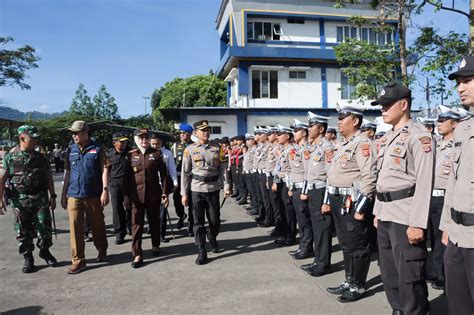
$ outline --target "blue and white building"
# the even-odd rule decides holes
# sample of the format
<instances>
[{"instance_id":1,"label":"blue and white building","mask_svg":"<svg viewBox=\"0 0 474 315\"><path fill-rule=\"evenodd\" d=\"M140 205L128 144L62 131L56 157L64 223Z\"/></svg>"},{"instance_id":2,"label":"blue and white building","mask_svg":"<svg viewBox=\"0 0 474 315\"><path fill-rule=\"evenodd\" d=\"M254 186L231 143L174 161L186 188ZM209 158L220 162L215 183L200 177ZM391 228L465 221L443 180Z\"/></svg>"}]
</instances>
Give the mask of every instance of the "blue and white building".
<instances>
[{"instance_id":1,"label":"blue and white building","mask_svg":"<svg viewBox=\"0 0 474 315\"><path fill-rule=\"evenodd\" d=\"M227 84L227 109L202 108L181 110L181 115L190 124L206 115L212 125L218 126L216 136L242 134L253 129L254 125L267 125L279 123L288 124L295 118L305 119L308 110L325 115L335 116L330 123L334 126L336 114L335 108L337 103L351 98L353 88L348 82L336 60L333 48L348 37L366 40L383 45L398 41L396 32L383 33L377 32L372 25L357 27L347 21L354 16L361 16L370 19L378 19L380 12L369 7L367 0L355 5L348 4L345 8L334 8L335 1L290 0L222 0L216 19L216 27L220 40L220 60L217 73ZM378 111L368 110L368 117L378 115ZM385 19L386 23L397 25L397 21L393 19Z\"/></svg>"}]
</instances>

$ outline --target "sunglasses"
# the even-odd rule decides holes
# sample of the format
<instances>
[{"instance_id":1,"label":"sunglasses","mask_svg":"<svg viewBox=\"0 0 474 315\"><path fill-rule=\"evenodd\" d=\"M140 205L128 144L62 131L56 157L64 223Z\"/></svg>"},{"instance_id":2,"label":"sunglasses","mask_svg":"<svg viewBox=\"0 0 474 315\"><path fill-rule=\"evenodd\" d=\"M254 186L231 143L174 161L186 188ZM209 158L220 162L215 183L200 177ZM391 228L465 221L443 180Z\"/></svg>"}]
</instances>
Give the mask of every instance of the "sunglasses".
<instances>
[{"instance_id":1,"label":"sunglasses","mask_svg":"<svg viewBox=\"0 0 474 315\"><path fill-rule=\"evenodd\" d=\"M146 135L142 135L138 137L141 139L144 139L149 140L150 138L150 136Z\"/></svg>"}]
</instances>

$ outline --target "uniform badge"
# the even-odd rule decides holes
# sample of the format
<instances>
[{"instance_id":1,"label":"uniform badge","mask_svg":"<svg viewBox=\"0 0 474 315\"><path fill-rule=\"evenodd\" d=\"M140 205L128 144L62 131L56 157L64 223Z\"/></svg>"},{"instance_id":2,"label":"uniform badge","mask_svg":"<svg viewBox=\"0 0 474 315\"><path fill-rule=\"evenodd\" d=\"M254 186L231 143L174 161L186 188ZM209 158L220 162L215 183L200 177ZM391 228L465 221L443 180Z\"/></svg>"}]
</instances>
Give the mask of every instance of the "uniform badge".
<instances>
[{"instance_id":1,"label":"uniform badge","mask_svg":"<svg viewBox=\"0 0 474 315\"><path fill-rule=\"evenodd\" d=\"M348 164L346 160L341 160L340 164L341 168L345 168L343 169L347 168L347 166Z\"/></svg>"},{"instance_id":2,"label":"uniform badge","mask_svg":"<svg viewBox=\"0 0 474 315\"><path fill-rule=\"evenodd\" d=\"M426 153L432 152L431 151L432 149L431 138L427 136L424 136L419 139L422 145L422 150Z\"/></svg>"},{"instance_id":3,"label":"uniform badge","mask_svg":"<svg viewBox=\"0 0 474 315\"><path fill-rule=\"evenodd\" d=\"M133 171L136 173L138 173L138 171L139 171L137 167L133 167Z\"/></svg>"},{"instance_id":4,"label":"uniform badge","mask_svg":"<svg viewBox=\"0 0 474 315\"><path fill-rule=\"evenodd\" d=\"M325 150L325 160L327 163L331 163L333 158L334 153L335 152L331 150L327 150L326 152Z\"/></svg>"},{"instance_id":5,"label":"uniform badge","mask_svg":"<svg viewBox=\"0 0 474 315\"><path fill-rule=\"evenodd\" d=\"M448 175L449 175L451 170L449 169L451 168L443 168L443 174Z\"/></svg>"},{"instance_id":6,"label":"uniform badge","mask_svg":"<svg viewBox=\"0 0 474 315\"><path fill-rule=\"evenodd\" d=\"M387 142L387 138L385 137L384 137L379 141L383 144L385 144Z\"/></svg>"},{"instance_id":7,"label":"uniform badge","mask_svg":"<svg viewBox=\"0 0 474 315\"><path fill-rule=\"evenodd\" d=\"M396 154L400 154L401 153L401 149L398 147L397 147L393 149L393 153Z\"/></svg>"},{"instance_id":8,"label":"uniform badge","mask_svg":"<svg viewBox=\"0 0 474 315\"><path fill-rule=\"evenodd\" d=\"M296 151L297 150L293 149L290 151L290 160L294 160L295 159Z\"/></svg>"},{"instance_id":9,"label":"uniform badge","mask_svg":"<svg viewBox=\"0 0 474 315\"><path fill-rule=\"evenodd\" d=\"M406 133L402 133L400 136L400 140L402 141L406 141L407 137L407 134Z\"/></svg>"},{"instance_id":10,"label":"uniform badge","mask_svg":"<svg viewBox=\"0 0 474 315\"><path fill-rule=\"evenodd\" d=\"M367 143L361 145L362 155L365 157L369 157L370 155L370 145Z\"/></svg>"},{"instance_id":11,"label":"uniform badge","mask_svg":"<svg viewBox=\"0 0 474 315\"><path fill-rule=\"evenodd\" d=\"M310 152L306 150L304 152L304 158L305 160L309 160L310 158Z\"/></svg>"},{"instance_id":12,"label":"uniform badge","mask_svg":"<svg viewBox=\"0 0 474 315\"><path fill-rule=\"evenodd\" d=\"M398 157L393 157L393 161L395 165L400 165L401 163L401 158L397 156Z\"/></svg>"}]
</instances>

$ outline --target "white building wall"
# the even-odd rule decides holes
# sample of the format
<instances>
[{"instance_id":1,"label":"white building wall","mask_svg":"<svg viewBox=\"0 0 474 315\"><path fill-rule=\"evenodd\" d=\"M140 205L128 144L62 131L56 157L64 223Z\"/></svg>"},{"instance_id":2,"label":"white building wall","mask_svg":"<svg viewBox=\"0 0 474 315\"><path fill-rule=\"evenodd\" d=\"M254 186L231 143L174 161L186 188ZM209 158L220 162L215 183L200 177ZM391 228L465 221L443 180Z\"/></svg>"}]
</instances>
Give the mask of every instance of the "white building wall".
<instances>
[{"instance_id":1,"label":"white building wall","mask_svg":"<svg viewBox=\"0 0 474 315\"><path fill-rule=\"evenodd\" d=\"M247 19L248 22L268 22L281 24L280 25L282 32L280 39L282 41L289 41L312 42L319 42L320 40L319 21L310 20L306 20L304 24L289 24L286 18L277 19L263 18L252 17ZM248 45L254 45L252 42Z\"/></svg>"},{"instance_id":2,"label":"white building wall","mask_svg":"<svg viewBox=\"0 0 474 315\"><path fill-rule=\"evenodd\" d=\"M205 116L207 115L187 115L187 123L191 125L200 120L207 119L210 126L221 126L221 134L211 134L211 138L236 135L238 129L237 120L237 115L211 115Z\"/></svg>"},{"instance_id":3,"label":"white building wall","mask_svg":"<svg viewBox=\"0 0 474 315\"><path fill-rule=\"evenodd\" d=\"M326 70L326 74L328 89L328 108L335 108L338 101L341 100L341 71L340 69L332 68L327 68Z\"/></svg>"}]
</instances>

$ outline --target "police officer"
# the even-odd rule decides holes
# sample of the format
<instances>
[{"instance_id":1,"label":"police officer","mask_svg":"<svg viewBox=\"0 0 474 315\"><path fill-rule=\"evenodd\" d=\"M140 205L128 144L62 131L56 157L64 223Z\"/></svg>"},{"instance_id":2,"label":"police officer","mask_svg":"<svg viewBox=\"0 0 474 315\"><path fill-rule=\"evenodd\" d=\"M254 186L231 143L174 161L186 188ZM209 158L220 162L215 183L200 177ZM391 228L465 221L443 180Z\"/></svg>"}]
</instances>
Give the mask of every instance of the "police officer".
<instances>
[{"instance_id":1,"label":"police officer","mask_svg":"<svg viewBox=\"0 0 474 315\"><path fill-rule=\"evenodd\" d=\"M474 182L472 160L474 149L473 137L474 133L474 119L467 114L458 124L454 132L452 158L452 171L449 178L441 219L440 228L443 232L443 243L447 246L444 256L445 283L448 302L449 314L474 314ZM474 56L465 56L461 62L458 71L450 74L448 78L457 82L457 90L463 106L467 106L471 115L474 111Z\"/></svg>"},{"instance_id":2,"label":"police officer","mask_svg":"<svg viewBox=\"0 0 474 315\"><path fill-rule=\"evenodd\" d=\"M377 127L377 123L375 122L364 119L361 128L361 132L365 134L368 139L373 140L376 132Z\"/></svg>"},{"instance_id":3,"label":"police officer","mask_svg":"<svg viewBox=\"0 0 474 315\"><path fill-rule=\"evenodd\" d=\"M425 241L425 230L428 224L429 207L432 190L433 168L434 163L433 142L430 134L421 124L413 122L410 116L411 102L411 90L402 85L395 84L384 87L378 99L371 105L381 105L384 122L393 126L380 141L380 147L377 164L379 173L376 189L376 199L374 207L375 223L378 234L379 261L384 288L389 302L395 314L427 314L430 308L427 298L428 294L424 270L426 263L427 251Z\"/></svg>"},{"instance_id":4,"label":"police officer","mask_svg":"<svg viewBox=\"0 0 474 315\"><path fill-rule=\"evenodd\" d=\"M219 187L224 184L225 197L230 196L230 188L225 177L226 165L221 162L219 145L209 141L210 133L210 127L207 120L202 120L194 123L195 134L198 139L197 143L189 145L184 151L183 156L183 162L181 182L181 188L182 202L183 206L187 206L189 202L188 193L191 192L193 205L194 225L195 242L198 248L198 255L196 260L196 264L201 265L207 263L206 241L205 214L208 214L208 219L209 229L208 236L211 246L212 252L220 252L216 238L218 236L220 228Z\"/></svg>"},{"instance_id":5,"label":"police officer","mask_svg":"<svg viewBox=\"0 0 474 315\"><path fill-rule=\"evenodd\" d=\"M3 196L5 192L6 181L8 180L10 186L7 193L12 205L15 221L14 225L19 243L19 253L24 256L24 265L22 269L23 273L30 273L35 271L33 254L34 246L33 240L37 234L38 239L37 246L40 250L39 256L45 260L48 266L55 267L58 262L48 249L52 246L51 212L56 208L56 196L49 161L41 154L34 150L39 136L36 128L30 125L24 125L18 128L19 144L4 156L0 173L0 215L5 208ZM48 190L51 195L48 197Z\"/></svg>"},{"instance_id":6,"label":"police officer","mask_svg":"<svg viewBox=\"0 0 474 315\"><path fill-rule=\"evenodd\" d=\"M320 116L308 111L309 125L308 136L312 139L309 158L304 160L305 170L305 183L301 199L307 199L313 234L315 259L312 263L300 266L312 276L318 277L327 273L330 267L331 261L332 233L333 219L330 213L322 214L321 208L325 191L327 176L327 169L331 163L334 152L334 147L325 137L325 132L327 127L328 117Z\"/></svg>"},{"instance_id":7,"label":"police officer","mask_svg":"<svg viewBox=\"0 0 474 315\"><path fill-rule=\"evenodd\" d=\"M129 152L129 158L131 165L133 174L130 185L131 188L127 196L128 202L132 204L131 216L132 220L132 255L134 259L131 265L133 269L143 266L142 237L143 233L145 212L146 212L151 232L152 252L153 256L158 256L161 237L160 228L160 207L163 202L165 209L168 205L168 172L160 151L150 146L150 134L147 128L137 129L134 133L134 140L137 148Z\"/></svg>"},{"instance_id":8,"label":"police officer","mask_svg":"<svg viewBox=\"0 0 474 315\"><path fill-rule=\"evenodd\" d=\"M435 131L435 124L437 120L436 118L422 117L418 117L418 119L417 120L427 129L429 133L433 135Z\"/></svg>"},{"instance_id":9,"label":"police officer","mask_svg":"<svg viewBox=\"0 0 474 315\"><path fill-rule=\"evenodd\" d=\"M127 229L131 232L130 208L126 209L124 207L124 193L130 189L129 185L131 176L131 169L128 157L127 143L128 139L124 134L119 132L113 135L113 147L107 150L107 157L110 163L110 198L113 214L113 221L115 237L115 244L119 245L125 242L124 238L127 233Z\"/></svg>"},{"instance_id":10,"label":"police officer","mask_svg":"<svg viewBox=\"0 0 474 315\"><path fill-rule=\"evenodd\" d=\"M272 188L274 182L275 170L279 152L283 151L282 150L282 146L278 144L278 127L274 126L267 126L269 133L268 137L268 141L270 145L268 150L267 158L267 162L265 172L267 180L266 185L268 188L270 202L272 210L272 213L269 213L269 218L275 226L273 230L269 232L270 237L283 237L280 224L277 224L277 221L281 221L281 208L284 207L283 202L281 198L281 194L276 189L275 192Z\"/></svg>"},{"instance_id":11,"label":"police officer","mask_svg":"<svg viewBox=\"0 0 474 315\"><path fill-rule=\"evenodd\" d=\"M246 184L248 191L250 195L250 205L247 211L248 215L258 215L257 206L258 202L256 189L253 180L253 174L251 173L253 166L254 153L256 148L256 142L253 134L246 134L245 139L246 137L246 148L244 151L243 164L243 168L244 180Z\"/></svg>"},{"instance_id":12,"label":"police officer","mask_svg":"<svg viewBox=\"0 0 474 315\"><path fill-rule=\"evenodd\" d=\"M451 153L453 146L453 135L457 122L461 119L458 112L445 106L441 105L437 108L439 113L437 127L439 134L443 137L436 144L436 158L435 163L434 186L430 203L429 222L428 229L431 247L431 266L431 272L428 272L427 278L432 281L432 288L440 290L444 290L444 281L443 256L445 247L442 243L442 233L439 229L440 220L444 202L444 197L447 186L449 176L452 171L452 166Z\"/></svg>"},{"instance_id":13,"label":"police officer","mask_svg":"<svg viewBox=\"0 0 474 315\"><path fill-rule=\"evenodd\" d=\"M296 146L293 142L293 129L278 124L278 133L277 140L281 151L277 152L278 157L275 168L274 183L273 181L272 190L280 194L283 202L283 207L281 207L281 214L277 218L275 228L281 231L282 236L274 241L279 246L292 246L296 244L296 233L297 233L295 208L289 193L290 183L290 178L289 178L291 170L290 161L290 153L296 150Z\"/></svg>"},{"instance_id":14,"label":"police officer","mask_svg":"<svg viewBox=\"0 0 474 315\"><path fill-rule=\"evenodd\" d=\"M173 200L177 216L179 217L176 227L180 229L183 227L186 216L185 210L181 202L180 186L181 182L181 174L183 153L185 149L188 145L192 143L191 137L193 130L192 126L183 123L178 126L180 133L180 141L176 142L172 145L171 150L175 159L176 168L178 177L178 186L173 188ZM189 203L188 212L189 216L188 217L189 222L188 231L188 236L193 236L193 223L192 206L192 202Z\"/></svg>"},{"instance_id":15,"label":"police officer","mask_svg":"<svg viewBox=\"0 0 474 315\"><path fill-rule=\"evenodd\" d=\"M332 127L328 126L325 136L328 141L329 141L335 146L337 142L337 129L334 127Z\"/></svg>"},{"instance_id":16,"label":"police officer","mask_svg":"<svg viewBox=\"0 0 474 315\"><path fill-rule=\"evenodd\" d=\"M313 232L311 224L311 219L309 211L307 195L304 195L303 192L306 188L307 182L305 182L305 176L304 161L309 159L310 155L309 146L307 142L308 128L308 124L302 122L295 118L293 127L294 131L293 130L295 145L296 149L290 150L289 155L290 172L289 177L290 180L289 195L292 199L296 213L296 217L300 236L299 248L294 251L290 251L289 254L295 259L299 260L308 258L314 255L313 248Z\"/></svg>"},{"instance_id":17,"label":"police officer","mask_svg":"<svg viewBox=\"0 0 474 315\"><path fill-rule=\"evenodd\" d=\"M239 135L235 137L234 155L236 168L235 171L236 184L239 194L236 198L238 205L243 205L247 204L248 192L247 187L243 178L243 156L245 144L244 145L245 136Z\"/></svg>"},{"instance_id":18,"label":"police officer","mask_svg":"<svg viewBox=\"0 0 474 315\"><path fill-rule=\"evenodd\" d=\"M364 108L358 104L343 106L339 106L338 124L340 133L343 138L332 159L331 166L327 173L327 186L321 210L325 213L332 212L336 228L336 232L343 254L345 273L346 279L340 286L327 288L328 293L339 295L338 302L352 302L364 297L366 292L365 284L370 264L370 252L368 234L368 227L369 223L366 219L366 214L369 210L369 205L375 191L376 173L376 165L375 148L367 138L359 129L362 123Z\"/></svg>"},{"instance_id":19,"label":"police officer","mask_svg":"<svg viewBox=\"0 0 474 315\"><path fill-rule=\"evenodd\" d=\"M257 218L255 218L256 222L259 227L270 227L274 225L273 218L273 210L272 205L270 200L269 189L267 178L266 171L268 156L272 146L268 139L269 129L260 126L260 134L259 138L260 144L260 154L255 156L257 173L257 179L258 177L257 185L260 193L259 196L261 200L261 210Z\"/></svg>"}]
</instances>

